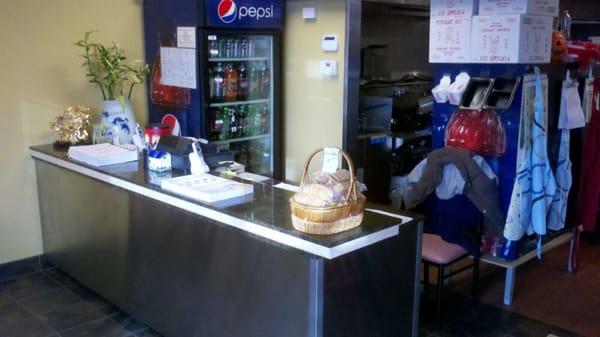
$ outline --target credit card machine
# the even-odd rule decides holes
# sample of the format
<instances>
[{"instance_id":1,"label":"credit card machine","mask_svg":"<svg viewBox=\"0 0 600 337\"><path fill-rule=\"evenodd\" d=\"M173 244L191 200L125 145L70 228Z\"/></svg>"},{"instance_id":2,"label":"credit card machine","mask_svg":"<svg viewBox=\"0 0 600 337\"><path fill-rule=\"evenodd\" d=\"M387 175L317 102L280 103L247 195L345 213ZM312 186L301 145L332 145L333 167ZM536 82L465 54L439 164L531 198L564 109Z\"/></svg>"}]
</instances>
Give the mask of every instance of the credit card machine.
<instances>
[{"instance_id":1,"label":"credit card machine","mask_svg":"<svg viewBox=\"0 0 600 337\"><path fill-rule=\"evenodd\" d=\"M172 168L175 169L189 171L190 169L190 165L189 154L193 152L193 146L194 140L185 137L175 136L161 136L156 149L167 152L171 155ZM209 144L198 142L205 161L211 170L221 166L219 163L226 162L230 162L234 161L234 153L230 151L219 151L216 145L208 143Z\"/></svg>"}]
</instances>

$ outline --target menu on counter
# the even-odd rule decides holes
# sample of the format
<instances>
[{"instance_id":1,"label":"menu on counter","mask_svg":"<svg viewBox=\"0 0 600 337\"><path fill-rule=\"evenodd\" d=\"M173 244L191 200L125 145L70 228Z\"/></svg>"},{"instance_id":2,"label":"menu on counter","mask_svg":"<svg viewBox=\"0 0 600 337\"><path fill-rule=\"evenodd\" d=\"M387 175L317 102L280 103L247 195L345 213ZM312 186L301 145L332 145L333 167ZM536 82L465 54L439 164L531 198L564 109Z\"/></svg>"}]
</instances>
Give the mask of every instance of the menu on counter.
<instances>
[{"instance_id":1,"label":"menu on counter","mask_svg":"<svg viewBox=\"0 0 600 337\"><path fill-rule=\"evenodd\" d=\"M243 196L253 194L253 185L238 182L228 179L208 174L200 174L196 175L188 175L167 179L163 179L160 184L162 189L199 201L211 203Z\"/></svg>"},{"instance_id":2,"label":"menu on counter","mask_svg":"<svg viewBox=\"0 0 600 337\"><path fill-rule=\"evenodd\" d=\"M69 158L80 161L93 166L103 166L137 161L138 157L137 151L120 147L107 143L102 143L100 144L76 146L71 146L68 151Z\"/></svg>"}]
</instances>

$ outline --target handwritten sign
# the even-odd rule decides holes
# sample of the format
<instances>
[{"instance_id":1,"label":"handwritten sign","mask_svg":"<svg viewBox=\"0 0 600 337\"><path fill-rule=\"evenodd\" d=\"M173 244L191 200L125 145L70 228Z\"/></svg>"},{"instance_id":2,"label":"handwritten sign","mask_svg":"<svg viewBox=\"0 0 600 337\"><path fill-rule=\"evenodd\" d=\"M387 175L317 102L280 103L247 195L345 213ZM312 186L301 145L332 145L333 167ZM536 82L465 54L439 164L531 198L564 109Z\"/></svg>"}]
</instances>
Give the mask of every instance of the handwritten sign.
<instances>
[{"instance_id":1,"label":"handwritten sign","mask_svg":"<svg viewBox=\"0 0 600 337\"><path fill-rule=\"evenodd\" d=\"M166 85L193 89L197 88L196 52L195 49L180 48L164 47L160 47L161 69L161 84Z\"/></svg>"}]
</instances>

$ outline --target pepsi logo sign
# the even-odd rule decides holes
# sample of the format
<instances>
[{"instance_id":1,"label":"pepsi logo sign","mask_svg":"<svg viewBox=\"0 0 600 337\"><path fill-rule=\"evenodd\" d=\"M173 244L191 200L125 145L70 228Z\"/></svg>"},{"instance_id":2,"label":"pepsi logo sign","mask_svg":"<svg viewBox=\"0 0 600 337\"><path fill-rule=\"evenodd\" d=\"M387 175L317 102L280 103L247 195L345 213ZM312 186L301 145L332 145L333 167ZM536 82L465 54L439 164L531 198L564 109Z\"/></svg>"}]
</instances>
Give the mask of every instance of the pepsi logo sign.
<instances>
[{"instance_id":1,"label":"pepsi logo sign","mask_svg":"<svg viewBox=\"0 0 600 337\"><path fill-rule=\"evenodd\" d=\"M237 14L237 7L236 3L232 0L221 0L218 5L217 9L218 13L218 16L221 21L225 23L229 23L233 22L236 18Z\"/></svg>"},{"instance_id":2,"label":"pepsi logo sign","mask_svg":"<svg viewBox=\"0 0 600 337\"><path fill-rule=\"evenodd\" d=\"M247 17L253 19L257 20L273 18L274 12L274 6L272 5L267 7L253 6L241 6L238 8L237 4L232 0L222 0L218 3L217 10L219 19L224 23L228 24L234 22L236 19L241 20Z\"/></svg>"}]
</instances>

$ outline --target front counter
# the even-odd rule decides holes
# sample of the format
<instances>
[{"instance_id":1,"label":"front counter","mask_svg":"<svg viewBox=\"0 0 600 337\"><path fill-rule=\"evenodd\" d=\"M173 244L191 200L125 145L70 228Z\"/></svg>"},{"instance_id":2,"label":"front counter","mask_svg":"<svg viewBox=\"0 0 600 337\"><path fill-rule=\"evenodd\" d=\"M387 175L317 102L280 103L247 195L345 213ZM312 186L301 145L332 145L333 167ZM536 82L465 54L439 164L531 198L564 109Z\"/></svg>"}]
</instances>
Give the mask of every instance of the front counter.
<instances>
[{"instance_id":1,"label":"front counter","mask_svg":"<svg viewBox=\"0 0 600 337\"><path fill-rule=\"evenodd\" d=\"M293 229L288 201L293 192L266 184L254 184L254 198L229 205L200 203L162 190L152 182L153 177L136 163L94 167L68 159L66 151L56 150L49 144L30 148L35 160L45 254L50 262L122 309L167 337L250 337L417 336L420 250L422 225L419 217L393 214L369 208L360 227L332 236L307 235Z\"/></svg>"}]
</instances>

